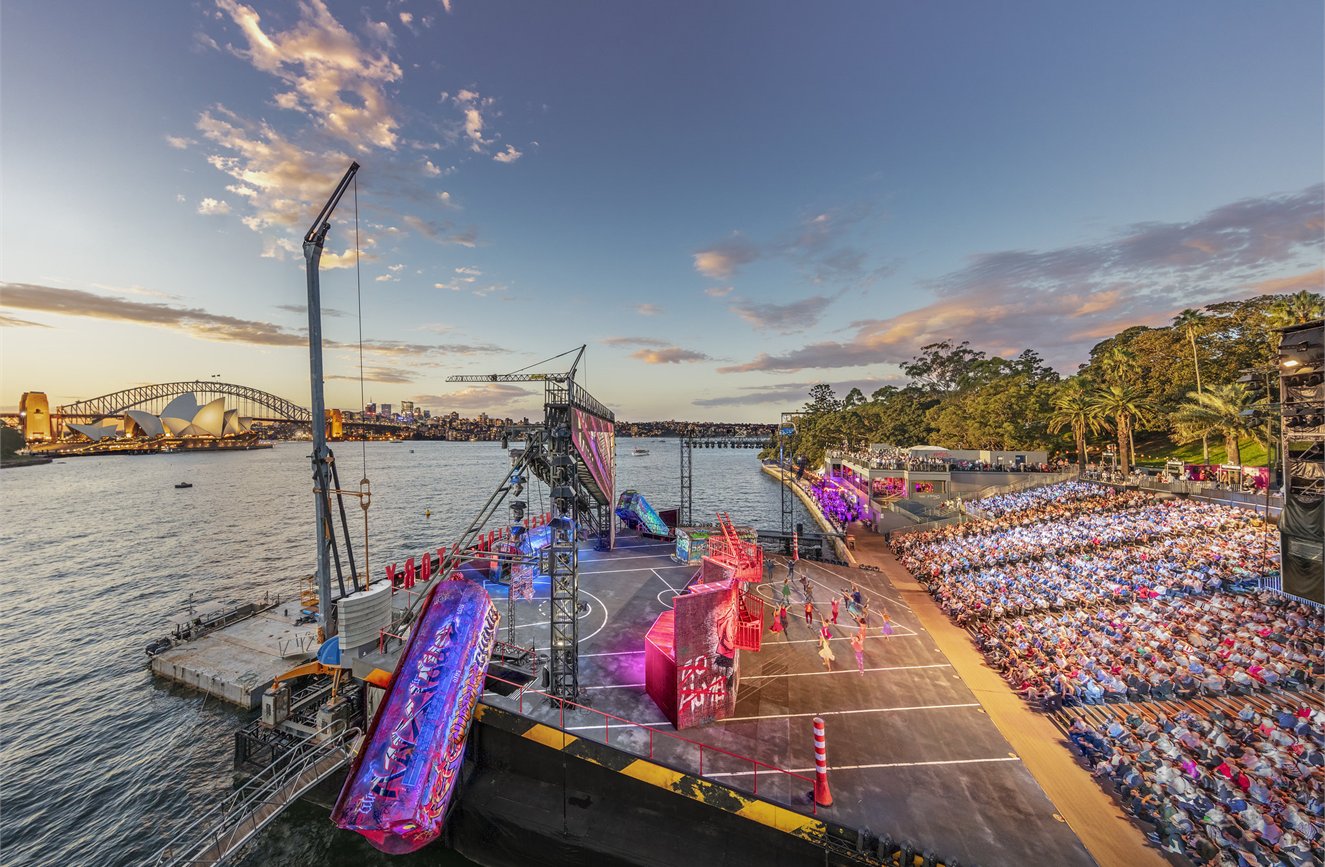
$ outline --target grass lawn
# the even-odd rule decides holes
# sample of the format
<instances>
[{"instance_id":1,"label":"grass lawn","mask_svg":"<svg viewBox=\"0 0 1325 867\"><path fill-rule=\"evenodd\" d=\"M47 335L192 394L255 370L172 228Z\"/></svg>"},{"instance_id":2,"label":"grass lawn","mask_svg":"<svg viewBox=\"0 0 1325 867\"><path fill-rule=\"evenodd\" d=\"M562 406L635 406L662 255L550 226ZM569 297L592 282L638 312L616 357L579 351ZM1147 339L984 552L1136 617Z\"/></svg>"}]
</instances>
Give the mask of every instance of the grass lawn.
<instances>
[{"instance_id":1,"label":"grass lawn","mask_svg":"<svg viewBox=\"0 0 1325 867\"><path fill-rule=\"evenodd\" d=\"M1175 444L1163 433L1148 433L1137 436L1135 441L1139 464L1143 466L1162 467L1166 460L1181 460L1185 463L1202 464L1202 447L1200 441L1186 444ZM1241 447L1241 464L1247 466L1266 466L1266 451L1259 443L1244 441ZM1220 465L1231 462L1226 456L1222 437L1211 439L1209 443L1210 464Z\"/></svg>"}]
</instances>

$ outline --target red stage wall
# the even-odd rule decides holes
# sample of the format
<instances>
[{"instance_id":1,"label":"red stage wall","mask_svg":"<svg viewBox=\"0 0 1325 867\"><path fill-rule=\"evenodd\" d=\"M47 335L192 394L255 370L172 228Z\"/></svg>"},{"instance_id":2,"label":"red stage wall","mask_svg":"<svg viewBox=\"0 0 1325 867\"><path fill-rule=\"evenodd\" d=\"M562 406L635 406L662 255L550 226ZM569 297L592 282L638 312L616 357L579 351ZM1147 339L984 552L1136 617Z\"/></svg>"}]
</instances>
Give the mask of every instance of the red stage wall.
<instances>
[{"instance_id":1,"label":"red stage wall","mask_svg":"<svg viewBox=\"0 0 1325 867\"><path fill-rule=\"evenodd\" d=\"M676 728L683 729L728 717L734 712L739 675L735 638L738 621L738 604L735 580L691 584L688 592L674 598L674 639L676 676Z\"/></svg>"}]
</instances>

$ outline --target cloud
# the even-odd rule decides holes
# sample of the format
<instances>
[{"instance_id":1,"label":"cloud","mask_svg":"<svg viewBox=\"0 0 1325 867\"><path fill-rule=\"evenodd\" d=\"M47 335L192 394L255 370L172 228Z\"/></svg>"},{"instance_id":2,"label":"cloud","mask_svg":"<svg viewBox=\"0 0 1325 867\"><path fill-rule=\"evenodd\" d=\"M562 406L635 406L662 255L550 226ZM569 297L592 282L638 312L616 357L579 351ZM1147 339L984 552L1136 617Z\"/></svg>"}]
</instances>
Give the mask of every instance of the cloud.
<instances>
[{"instance_id":1,"label":"cloud","mask_svg":"<svg viewBox=\"0 0 1325 867\"><path fill-rule=\"evenodd\" d=\"M381 274L374 278L375 282L398 282L398 278L390 274Z\"/></svg>"},{"instance_id":2,"label":"cloud","mask_svg":"<svg viewBox=\"0 0 1325 867\"><path fill-rule=\"evenodd\" d=\"M175 307L167 304L132 301L82 291L22 283L4 283L3 303L7 307L65 315L173 328L203 339L268 346L307 346L307 337L301 333L289 332L274 324L214 314L199 309Z\"/></svg>"},{"instance_id":3,"label":"cloud","mask_svg":"<svg viewBox=\"0 0 1325 867\"><path fill-rule=\"evenodd\" d=\"M170 147L181 150L186 150L191 146L197 144L196 140L189 138L180 136L168 135L164 139Z\"/></svg>"},{"instance_id":4,"label":"cloud","mask_svg":"<svg viewBox=\"0 0 1325 867\"><path fill-rule=\"evenodd\" d=\"M712 287L705 290L705 294L710 297L719 298L727 296L733 291L734 287L730 286L723 287Z\"/></svg>"},{"instance_id":5,"label":"cloud","mask_svg":"<svg viewBox=\"0 0 1325 867\"><path fill-rule=\"evenodd\" d=\"M662 308L657 305L650 303L644 303L635 305L635 310L639 315L646 316L655 316L659 315L663 312Z\"/></svg>"},{"instance_id":6,"label":"cloud","mask_svg":"<svg viewBox=\"0 0 1325 867\"><path fill-rule=\"evenodd\" d=\"M502 163L513 163L524 154L509 143L504 150L494 155L492 160Z\"/></svg>"},{"instance_id":7,"label":"cloud","mask_svg":"<svg viewBox=\"0 0 1325 867\"><path fill-rule=\"evenodd\" d=\"M806 381L742 387L737 394L694 399L691 404L703 407L728 406L746 406L768 404L799 405L807 401L810 388L822 381ZM843 397L853 388L859 388L866 397L879 388L888 385L902 386L905 379L893 378L850 380L832 383L837 396Z\"/></svg>"},{"instance_id":8,"label":"cloud","mask_svg":"<svg viewBox=\"0 0 1325 867\"><path fill-rule=\"evenodd\" d=\"M644 337L611 337L600 340L599 342L605 345L612 346L668 346L667 341L654 338Z\"/></svg>"},{"instance_id":9,"label":"cloud","mask_svg":"<svg viewBox=\"0 0 1325 867\"><path fill-rule=\"evenodd\" d=\"M689 350L674 346L665 346L657 349L649 348L642 348L631 354L635 358L651 365L664 364L674 364L709 360L710 356L698 351Z\"/></svg>"},{"instance_id":10,"label":"cloud","mask_svg":"<svg viewBox=\"0 0 1325 867\"><path fill-rule=\"evenodd\" d=\"M139 302L77 290L22 283L4 283L0 285L5 307L70 316L131 323L173 329L202 339L274 347L307 347L307 335L300 331L290 331L272 323L243 319L160 303ZM390 340L367 339L361 344L366 353L389 358L431 359L441 356L476 356L502 352L502 348L488 344L421 344ZM327 348L357 348L359 344L324 339ZM303 313L305 308L284 304L280 309Z\"/></svg>"},{"instance_id":11,"label":"cloud","mask_svg":"<svg viewBox=\"0 0 1325 867\"><path fill-rule=\"evenodd\" d=\"M459 275L468 282L473 282L476 277L481 276L483 272L477 268L472 266L462 266L454 268L454 272Z\"/></svg>"},{"instance_id":12,"label":"cloud","mask_svg":"<svg viewBox=\"0 0 1325 867\"><path fill-rule=\"evenodd\" d=\"M307 314L307 305L274 305L277 309L303 316ZM345 313L337 309L323 306L321 310L323 317L330 317L334 318L345 317Z\"/></svg>"},{"instance_id":13,"label":"cloud","mask_svg":"<svg viewBox=\"0 0 1325 867\"><path fill-rule=\"evenodd\" d=\"M757 260L760 255L758 248L747 239L739 235L733 235L732 237L693 254L694 266L701 274L714 279L728 279L741 267Z\"/></svg>"},{"instance_id":14,"label":"cloud","mask_svg":"<svg viewBox=\"0 0 1325 867\"><path fill-rule=\"evenodd\" d=\"M304 0L298 4L300 19L289 31L264 30L260 16L252 7L230 0L217 0L217 5L239 29L246 47L227 46L232 53L250 63L254 68L277 78L290 89L276 95L275 102L280 108L300 112L334 136L359 149L366 142L379 148L394 149L397 143L397 125L385 88L402 77L401 68L384 52L367 49L335 19L322 0Z\"/></svg>"},{"instance_id":15,"label":"cloud","mask_svg":"<svg viewBox=\"0 0 1325 867\"><path fill-rule=\"evenodd\" d=\"M439 177L443 171L429 159L425 158L423 168L424 174L431 177Z\"/></svg>"},{"instance_id":16,"label":"cloud","mask_svg":"<svg viewBox=\"0 0 1325 867\"><path fill-rule=\"evenodd\" d=\"M470 151L483 152L485 146L493 142L489 139L485 139L483 133L485 125L482 109L492 104L493 100L483 98L478 92L462 88L452 99L453 103L461 109L463 119L462 126L464 138L468 140Z\"/></svg>"},{"instance_id":17,"label":"cloud","mask_svg":"<svg viewBox=\"0 0 1325 867\"><path fill-rule=\"evenodd\" d=\"M225 201L209 197L205 197L200 202L197 209L197 213L204 215L223 215L231 213L230 205Z\"/></svg>"},{"instance_id":18,"label":"cloud","mask_svg":"<svg viewBox=\"0 0 1325 867\"><path fill-rule=\"evenodd\" d=\"M1178 310L1229 298L1312 285L1325 249L1325 185L1315 185L1300 192L1237 201L1186 222L1133 224L1097 242L1042 251L1010 250L974 255L967 266L926 284L935 294L933 303L884 319L853 322L856 333L850 340L816 342L779 355L761 354L749 362L717 369L723 373L837 368L909 360L923 344L946 339L969 340L974 346L999 355L1013 355L1032 344L1051 363L1065 370L1084 359L1089 346L1131 324L1166 324Z\"/></svg>"},{"instance_id":19,"label":"cloud","mask_svg":"<svg viewBox=\"0 0 1325 867\"><path fill-rule=\"evenodd\" d=\"M365 367L362 376L362 381L392 384L412 383L415 379L414 374L408 370L398 368L378 367ZM329 380L352 381L359 381L361 377L357 372L353 374L338 374L324 376Z\"/></svg>"},{"instance_id":20,"label":"cloud","mask_svg":"<svg viewBox=\"0 0 1325 867\"><path fill-rule=\"evenodd\" d=\"M783 304L771 303L759 303L743 300L734 303L728 308L758 330L789 334L803 331L817 324L828 306L839 296L816 295L804 299Z\"/></svg>"},{"instance_id":21,"label":"cloud","mask_svg":"<svg viewBox=\"0 0 1325 867\"><path fill-rule=\"evenodd\" d=\"M412 13L406 12L399 12L399 19L402 24L409 25L413 22L413 17Z\"/></svg>"},{"instance_id":22,"label":"cloud","mask_svg":"<svg viewBox=\"0 0 1325 867\"><path fill-rule=\"evenodd\" d=\"M528 401L528 406L541 399L542 391L535 392L510 383L485 383L464 388L452 393L419 395L415 397L416 404L425 404L442 407L447 411L454 410L487 410L499 407L507 407Z\"/></svg>"},{"instance_id":23,"label":"cloud","mask_svg":"<svg viewBox=\"0 0 1325 867\"><path fill-rule=\"evenodd\" d=\"M51 326L45 324L10 316L0 313L0 327L27 327L50 328Z\"/></svg>"}]
</instances>

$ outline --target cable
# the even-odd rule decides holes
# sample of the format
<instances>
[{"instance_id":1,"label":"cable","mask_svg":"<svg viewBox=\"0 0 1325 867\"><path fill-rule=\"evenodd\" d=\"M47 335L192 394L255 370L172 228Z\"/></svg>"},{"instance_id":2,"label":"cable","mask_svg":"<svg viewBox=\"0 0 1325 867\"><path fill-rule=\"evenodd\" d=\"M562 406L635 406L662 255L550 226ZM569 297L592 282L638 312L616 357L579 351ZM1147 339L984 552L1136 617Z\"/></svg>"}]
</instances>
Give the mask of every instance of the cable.
<instances>
[{"instance_id":1,"label":"cable","mask_svg":"<svg viewBox=\"0 0 1325 867\"><path fill-rule=\"evenodd\" d=\"M512 371L508 375L512 375L546 363L567 355L573 352L577 352L582 347L577 347L546 359L536 362L518 370Z\"/></svg>"},{"instance_id":2,"label":"cable","mask_svg":"<svg viewBox=\"0 0 1325 867\"><path fill-rule=\"evenodd\" d=\"M364 369L362 315L361 280L360 263L359 208L357 196L357 172L353 182L353 193L355 217L355 255L356 277L356 295L358 319L359 382L361 395L360 404L361 413L366 405L364 397ZM363 477L366 478L366 437L361 435L361 456L363 471Z\"/></svg>"}]
</instances>

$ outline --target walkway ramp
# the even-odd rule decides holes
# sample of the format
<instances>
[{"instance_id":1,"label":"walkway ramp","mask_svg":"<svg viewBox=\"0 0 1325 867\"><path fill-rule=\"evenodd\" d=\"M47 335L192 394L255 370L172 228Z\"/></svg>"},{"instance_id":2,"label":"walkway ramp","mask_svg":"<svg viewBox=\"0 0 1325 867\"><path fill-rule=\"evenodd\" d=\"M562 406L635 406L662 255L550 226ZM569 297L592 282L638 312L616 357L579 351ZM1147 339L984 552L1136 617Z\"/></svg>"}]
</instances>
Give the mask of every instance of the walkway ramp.
<instances>
[{"instance_id":1,"label":"walkway ramp","mask_svg":"<svg viewBox=\"0 0 1325 867\"><path fill-rule=\"evenodd\" d=\"M638 490L626 490L621 493L615 511L618 517L640 528L643 532L657 536L671 537L672 531Z\"/></svg>"},{"instance_id":2,"label":"walkway ramp","mask_svg":"<svg viewBox=\"0 0 1325 867\"><path fill-rule=\"evenodd\" d=\"M223 863L305 793L348 764L361 735L360 729L353 729L331 737L315 735L257 774L214 809L202 815L173 838L159 853L154 863L160 867L209 867Z\"/></svg>"}]
</instances>

